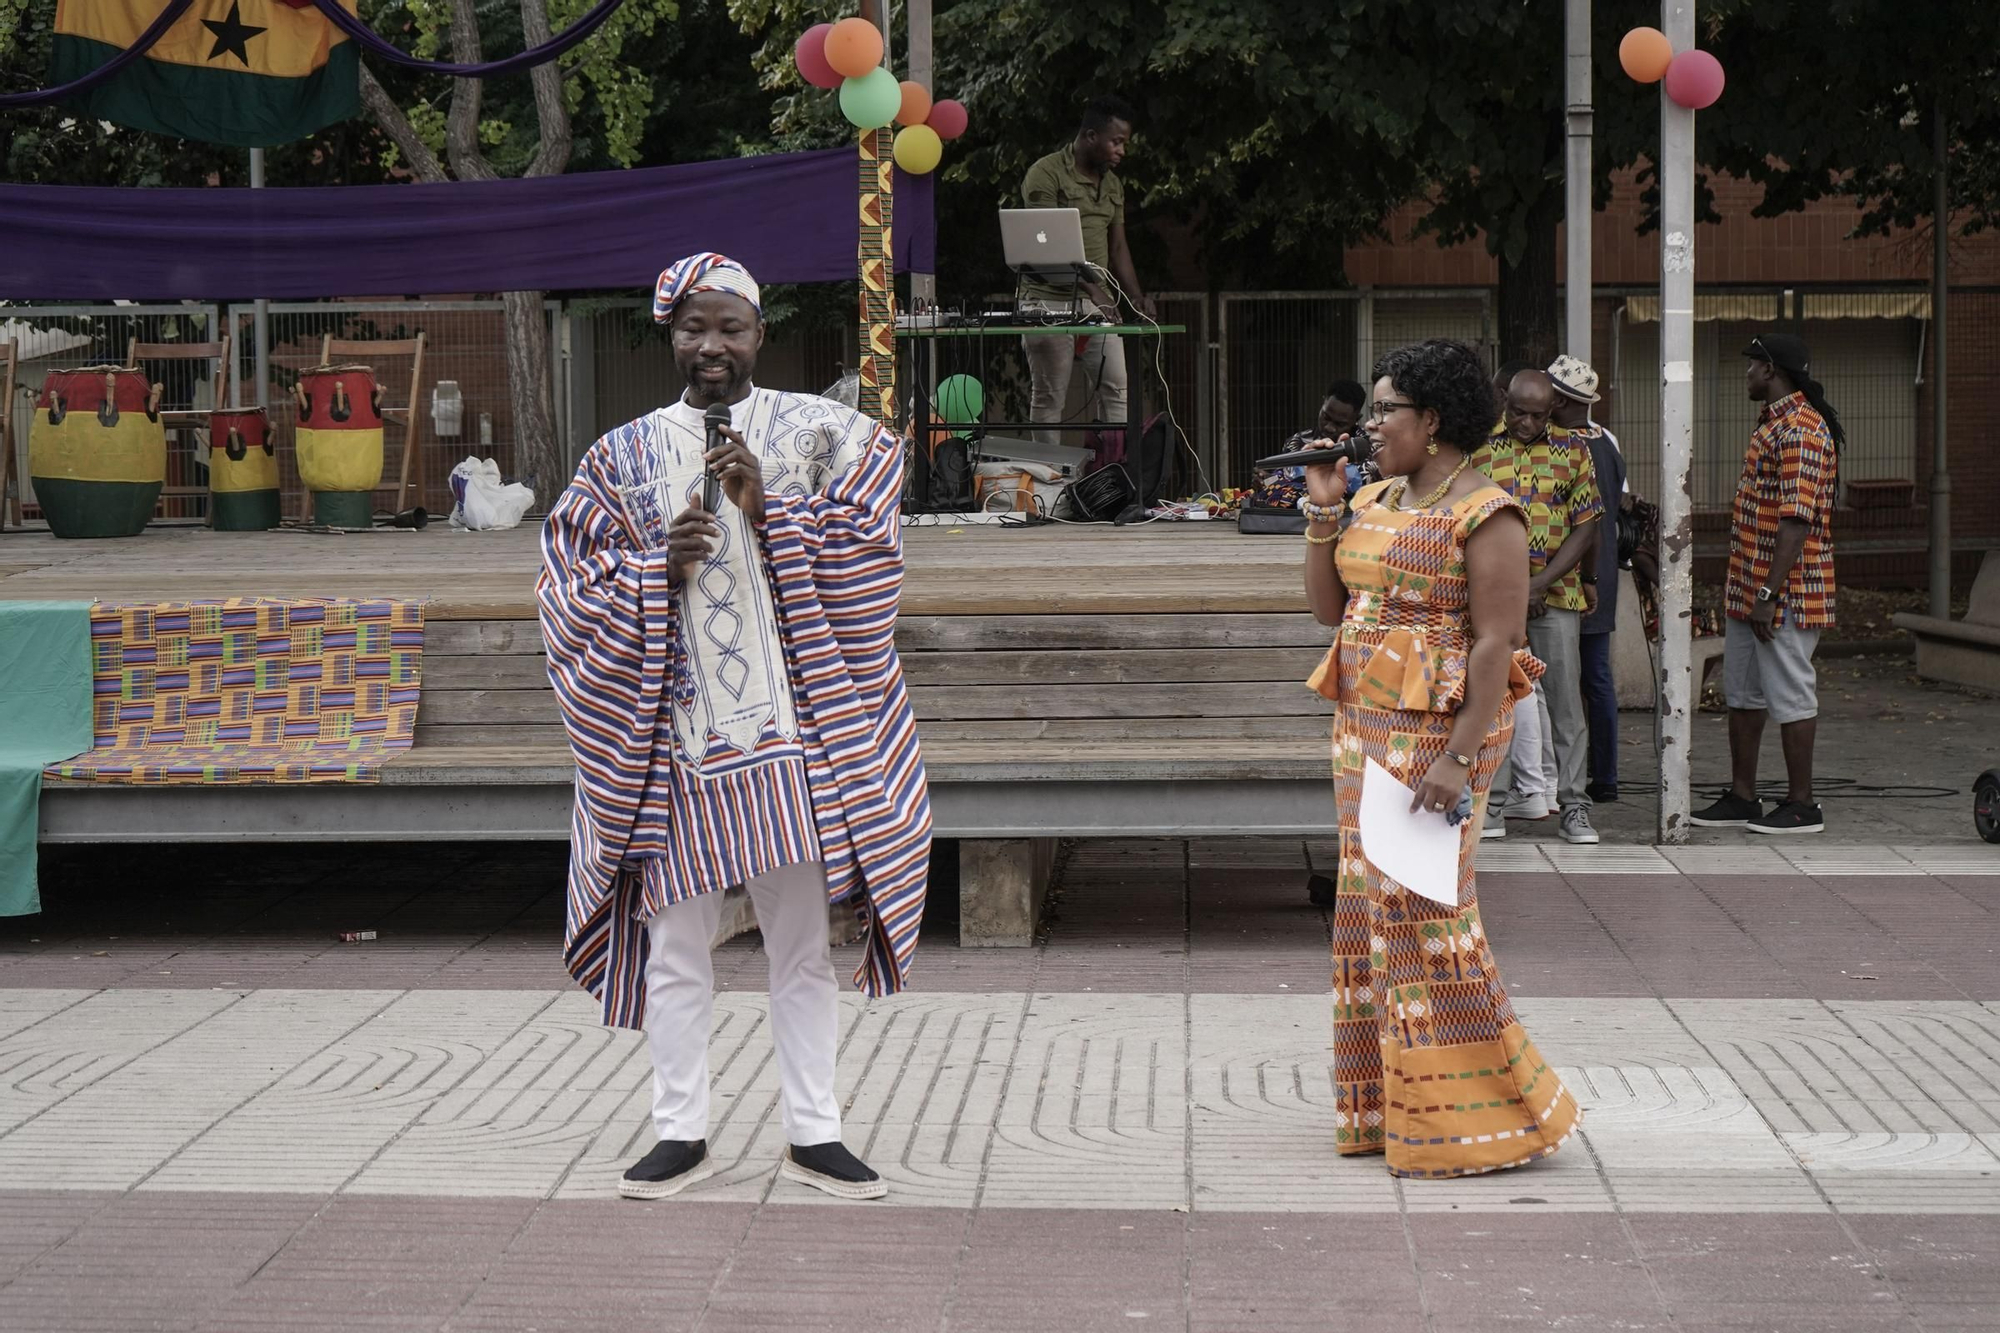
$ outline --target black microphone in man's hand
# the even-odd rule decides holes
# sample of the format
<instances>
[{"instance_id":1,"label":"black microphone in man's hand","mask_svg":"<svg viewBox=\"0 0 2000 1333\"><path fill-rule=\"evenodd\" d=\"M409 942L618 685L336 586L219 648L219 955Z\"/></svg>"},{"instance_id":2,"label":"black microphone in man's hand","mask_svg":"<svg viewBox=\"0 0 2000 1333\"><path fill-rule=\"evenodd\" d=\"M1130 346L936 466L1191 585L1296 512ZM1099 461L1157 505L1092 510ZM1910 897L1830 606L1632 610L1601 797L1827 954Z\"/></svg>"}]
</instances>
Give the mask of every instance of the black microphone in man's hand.
<instances>
[{"instance_id":1,"label":"black microphone in man's hand","mask_svg":"<svg viewBox=\"0 0 2000 1333\"><path fill-rule=\"evenodd\" d=\"M729 405L716 402L707 409L704 418L706 430L706 452L711 453L725 443L722 430L731 425L732 417ZM719 501L719 482L713 463L705 459L702 497L703 509L712 514L717 512Z\"/></svg>"}]
</instances>

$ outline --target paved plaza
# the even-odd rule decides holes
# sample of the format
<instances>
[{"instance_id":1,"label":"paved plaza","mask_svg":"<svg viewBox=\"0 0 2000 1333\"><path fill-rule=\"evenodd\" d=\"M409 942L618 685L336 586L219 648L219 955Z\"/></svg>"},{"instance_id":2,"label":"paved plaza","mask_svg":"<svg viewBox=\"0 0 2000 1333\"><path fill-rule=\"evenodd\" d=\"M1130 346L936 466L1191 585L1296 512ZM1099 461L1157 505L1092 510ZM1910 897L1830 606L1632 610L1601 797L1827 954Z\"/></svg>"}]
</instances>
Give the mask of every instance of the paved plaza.
<instances>
[{"instance_id":1,"label":"paved plaza","mask_svg":"<svg viewBox=\"0 0 2000 1333\"><path fill-rule=\"evenodd\" d=\"M1302 892L1326 846L1292 842L1092 843L1070 849L1044 943L1031 950L959 950L943 903L908 996L844 1008L841 1081L849 1139L892 1183L881 1204L843 1204L777 1179L776 1088L754 939L720 956L714 1147L726 1170L678 1199L639 1205L612 1197L616 1175L648 1146L648 1066L637 1034L605 1030L559 969L559 854L552 848L68 851L53 870L49 912L0 928L0 1329L1484 1329L1963 1329L2000 1327L2000 850L1969 842L1881 848L1812 840L1754 846L1737 841L1670 851L1512 839L1481 851L1486 919L1525 1022L1588 1109L1583 1135L1550 1162L1469 1181L1396 1182L1376 1159L1332 1153L1325 917Z\"/></svg>"}]
</instances>

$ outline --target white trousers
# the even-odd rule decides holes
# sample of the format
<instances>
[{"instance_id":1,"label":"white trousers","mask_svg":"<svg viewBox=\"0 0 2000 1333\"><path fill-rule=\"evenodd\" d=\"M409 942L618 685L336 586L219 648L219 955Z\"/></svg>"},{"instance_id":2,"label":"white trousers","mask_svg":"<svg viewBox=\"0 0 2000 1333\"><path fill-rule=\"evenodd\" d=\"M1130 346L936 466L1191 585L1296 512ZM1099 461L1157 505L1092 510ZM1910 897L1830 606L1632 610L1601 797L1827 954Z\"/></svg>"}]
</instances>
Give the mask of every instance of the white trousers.
<instances>
[{"instance_id":1,"label":"white trousers","mask_svg":"<svg viewBox=\"0 0 2000 1333\"><path fill-rule=\"evenodd\" d=\"M1556 758L1545 693L1539 680L1531 697L1518 702L1514 711L1515 729L1510 749L1514 798L1539 797L1554 805L1556 796Z\"/></svg>"},{"instance_id":2,"label":"white trousers","mask_svg":"<svg viewBox=\"0 0 2000 1333\"><path fill-rule=\"evenodd\" d=\"M751 878L745 886L755 910L769 964L770 1022L780 1081L783 1124L791 1145L810 1146L840 1140L842 1124L834 1088L838 1033L838 989L830 956L827 894L823 865L806 861ZM653 1115L656 1134L663 1140L690 1141L707 1139L710 1090L708 1050L713 1024L713 982L711 944L722 914L722 894L710 893L668 906L649 923L645 1032L655 1073Z\"/></svg>"}]
</instances>

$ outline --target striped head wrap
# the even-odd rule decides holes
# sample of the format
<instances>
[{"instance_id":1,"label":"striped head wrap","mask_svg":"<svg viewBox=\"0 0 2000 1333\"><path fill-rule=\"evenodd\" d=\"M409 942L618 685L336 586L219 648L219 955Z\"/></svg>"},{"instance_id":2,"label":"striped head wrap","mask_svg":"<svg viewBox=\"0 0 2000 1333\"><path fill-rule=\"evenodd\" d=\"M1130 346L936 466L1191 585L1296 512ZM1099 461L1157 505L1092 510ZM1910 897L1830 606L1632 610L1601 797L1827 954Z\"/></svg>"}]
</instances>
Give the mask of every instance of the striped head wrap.
<instances>
[{"instance_id":1,"label":"striped head wrap","mask_svg":"<svg viewBox=\"0 0 2000 1333\"><path fill-rule=\"evenodd\" d=\"M702 252L681 258L663 271L658 279L653 306L653 317L657 323L668 323L679 303L690 295L700 292L718 291L734 294L748 301L762 319L759 286L742 265L718 253Z\"/></svg>"}]
</instances>

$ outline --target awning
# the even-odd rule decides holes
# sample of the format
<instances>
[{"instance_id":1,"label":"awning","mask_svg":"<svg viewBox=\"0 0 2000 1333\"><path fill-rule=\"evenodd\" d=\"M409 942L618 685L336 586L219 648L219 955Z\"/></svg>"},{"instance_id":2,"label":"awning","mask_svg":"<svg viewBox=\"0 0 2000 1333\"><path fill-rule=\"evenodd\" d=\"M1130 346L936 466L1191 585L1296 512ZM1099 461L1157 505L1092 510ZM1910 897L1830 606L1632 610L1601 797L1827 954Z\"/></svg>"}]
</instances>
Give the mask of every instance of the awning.
<instances>
[{"instance_id":1,"label":"awning","mask_svg":"<svg viewBox=\"0 0 2000 1333\"><path fill-rule=\"evenodd\" d=\"M1735 322L1770 323L1796 317L1807 321L1838 319L1930 319L1930 295L1924 292L1855 293L1815 292L1807 293L1724 293L1696 294L1694 316L1697 322ZM1626 298L1624 317L1630 324L1659 322L1660 299L1654 295L1637 295Z\"/></svg>"}]
</instances>

